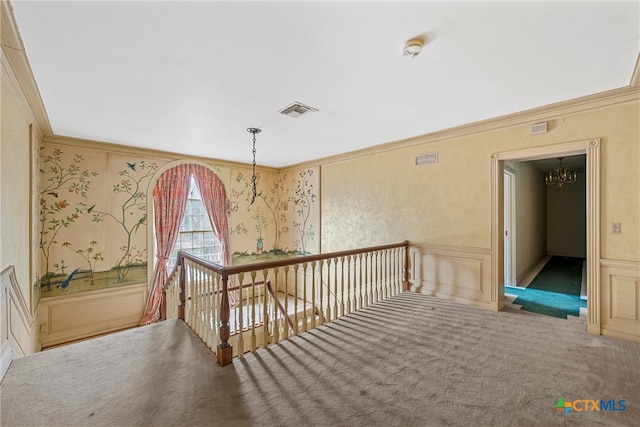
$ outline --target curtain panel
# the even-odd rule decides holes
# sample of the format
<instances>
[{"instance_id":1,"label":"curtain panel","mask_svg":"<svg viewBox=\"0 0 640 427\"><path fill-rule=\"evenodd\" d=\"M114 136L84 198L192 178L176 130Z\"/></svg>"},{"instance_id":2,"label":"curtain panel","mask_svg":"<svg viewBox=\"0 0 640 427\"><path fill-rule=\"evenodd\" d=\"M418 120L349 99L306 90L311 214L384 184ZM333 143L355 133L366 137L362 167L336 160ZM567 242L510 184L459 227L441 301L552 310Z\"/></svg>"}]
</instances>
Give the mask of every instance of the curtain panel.
<instances>
[{"instance_id":1,"label":"curtain panel","mask_svg":"<svg viewBox=\"0 0 640 427\"><path fill-rule=\"evenodd\" d=\"M178 236L181 223L186 207L190 183L190 165L182 164L165 171L159 178L153 191L154 223L156 238L156 260L147 303L144 314L140 322L141 326L157 322L161 318L162 292L168 278L168 261Z\"/></svg>"},{"instance_id":2,"label":"curtain panel","mask_svg":"<svg viewBox=\"0 0 640 427\"><path fill-rule=\"evenodd\" d=\"M217 238L221 242L222 250L222 266L231 266L230 236L228 224L228 218L230 214L230 205L226 193L225 186L218 176L212 171L200 165L192 165L192 173L200 192L204 206ZM229 292L229 303L233 308L238 302L238 297L236 292ZM231 279L228 284L231 286Z\"/></svg>"},{"instance_id":3,"label":"curtain panel","mask_svg":"<svg viewBox=\"0 0 640 427\"><path fill-rule=\"evenodd\" d=\"M212 171L203 166L193 164L191 170L202 197L202 201L217 238L221 242L222 250L222 265L227 266L231 265L230 239L228 223L228 218L230 214L230 205L226 193L225 186L218 176Z\"/></svg>"}]
</instances>

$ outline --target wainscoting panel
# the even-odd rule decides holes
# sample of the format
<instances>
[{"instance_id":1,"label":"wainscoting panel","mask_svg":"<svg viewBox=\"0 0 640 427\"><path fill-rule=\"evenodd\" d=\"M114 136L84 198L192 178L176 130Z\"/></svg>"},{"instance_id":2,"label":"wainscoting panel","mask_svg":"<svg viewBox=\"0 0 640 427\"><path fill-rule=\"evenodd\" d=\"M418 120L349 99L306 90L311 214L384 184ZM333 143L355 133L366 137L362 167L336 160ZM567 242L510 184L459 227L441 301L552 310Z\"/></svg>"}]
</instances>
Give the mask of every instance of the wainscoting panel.
<instances>
[{"instance_id":1,"label":"wainscoting panel","mask_svg":"<svg viewBox=\"0 0 640 427\"><path fill-rule=\"evenodd\" d=\"M490 250L486 249L437 245L417 244L412 243L410 249L412 290L418 292L459 301L491 309L491 299Z\"/></svg>"},{"instance_id":2,"label":"wainscoting panel","mask_svg":"<svg viewBox=\"0 0 640 427\"><path fill-rule=\"evenodd\" d=\"M640 342L640 263L636 262L608 260L601 260L601 326L602 334Z\"/></svg>"},{"instance_id":3,"label":"wainscoting panel","mask_svg":"<svg viewBox=\"0 0 640 427\"><path fill-rule=\"evenodd\" d=\"M147 299L148 287L146 283L142 283L114 288L104 289L48 298L41 298L39 306L40 318L40 342L43 348L83 339L136 326L141 319Z\"/></svg>"},{"instance_id":4,"label":"wainscoting panel","mask_svg":"<svg viewBox=\"0 0 640 427\"><path fill-rule=\"evenodd\" d=\"M0 380L2 379L11 362L12 358L17 357L21 357L32 353L31 344L31 335L34 325L33 318L30 312L29 307L18 285L14 267L10 266L4 270L1 275L0 310L0 327L2 334L2 341L0 345Z\"/></svg>"}]
</instances>

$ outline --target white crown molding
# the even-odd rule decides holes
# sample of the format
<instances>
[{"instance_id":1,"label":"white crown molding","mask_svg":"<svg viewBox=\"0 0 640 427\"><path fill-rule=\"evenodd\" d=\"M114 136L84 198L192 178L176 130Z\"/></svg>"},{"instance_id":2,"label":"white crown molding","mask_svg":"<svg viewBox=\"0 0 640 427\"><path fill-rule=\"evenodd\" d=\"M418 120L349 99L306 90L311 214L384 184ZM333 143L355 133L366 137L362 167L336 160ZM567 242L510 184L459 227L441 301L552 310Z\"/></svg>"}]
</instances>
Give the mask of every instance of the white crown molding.
<instances>
[{"instance_id":1,"label":"white crown molding","mask_svg":"<svg viewBox=\"0 0 640 427\"><path fill-rule=\"evenodd\" d=\"M288 169L330 164L420 145L454 139L516 126L528 125L539 122L555 120L560 118L602 109L617 105L636 102L640 101L640 87L635 85L573 99L485 120L467 124L407 139L381 144L363 149L288 166L281 169Z\"/></svg>"},{"instance_id":2,"label":"white crown molding","mask_svg":"<svg viewBox=\"0 0 640 427\"><path fill-rule=\"evenodd\" d=\"M37 126L42 134L47 135L52 135L53 131L35 79L32 72L21 37L18 30L10 3L6 0L2 0L0 29L1 45L3 57L2 62L5 63L5 58L9 68L22 91L23 95L33 114Z\"/></svg>"},{"instance_id":3,"label":"white crown molding","mask_svg":"<svg viewBox=\"0 0 640 427\"><path fill-rule=\"evenodd\" d=\"M640 53L636 62L636 63L632 77L630 82L630 86L635 87L639 87L640 85Z\"/></svg>"},{"instance_id":4,"label":"white crown molding","mask_svg":"<svg viewBox=\"0 0 640 427\"><path fill-rule=\"evenodd\" d=\"M264 168L271 170L286 170L335 163L384 152L476 134L524 124L529 125L533 123L604 108L613 105L639 101L640 95L640 54L631 79L630 86L548 105L468 124L402 140L394 141L342 154L312 160L279 168ZM0 25L1 31L2 51L34 115L37 127L46 138L54 136L48 116L34 77L13 14L9 0L2 0L2 21ZM223 161L220 163L245 166L241 163ZM172 160L176 158L173 153L167 153ZM132 153L132 148L127 146L127 152Z\"/></svg>"},{"instance_id":5,"label":"white crown molding","mask_svg":"<svg viewBox=\"0 0 640 427\"><path fill-rule=\"evenodd\" d=\"M237 162L214 158L209 158L187 155L175 152L170 152L146 148L134 147L125 145L57 135L51 135L42 137L42 144L60 145L107 152L118 154L157 158L168 162L182 160L190 160L199 161L212 166L223 167L251 168L251 164L247 163ZM261 171L278 173L280 169L267 166L256 165L256 169Z\"/></svg>"}]
</instances>

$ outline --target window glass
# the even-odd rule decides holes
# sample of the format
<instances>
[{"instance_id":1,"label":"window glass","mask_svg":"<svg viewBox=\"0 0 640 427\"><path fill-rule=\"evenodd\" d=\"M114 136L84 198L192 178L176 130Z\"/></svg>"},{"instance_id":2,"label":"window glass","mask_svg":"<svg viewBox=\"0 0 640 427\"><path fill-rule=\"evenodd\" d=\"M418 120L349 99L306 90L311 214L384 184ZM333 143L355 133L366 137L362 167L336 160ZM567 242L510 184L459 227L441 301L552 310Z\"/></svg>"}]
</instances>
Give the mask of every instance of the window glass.
<instances>
[{"instance_id":1,"label":"window glass","mask_svg":"<svg viewBox=\"0 0 640 427\"><path fill-rule=\"evenodd\" d=\"M168 265L169 270L173 269L177 260L177 251L183 250L206 260L218 263L222 263L222 249L221 244L212 231L212 226L204 208L201 197L194 179L192 177L190 185L190 190L184 217L181 223L180 230L180 235L177 240L171 255Z\"/></svg>"}]
</instances>

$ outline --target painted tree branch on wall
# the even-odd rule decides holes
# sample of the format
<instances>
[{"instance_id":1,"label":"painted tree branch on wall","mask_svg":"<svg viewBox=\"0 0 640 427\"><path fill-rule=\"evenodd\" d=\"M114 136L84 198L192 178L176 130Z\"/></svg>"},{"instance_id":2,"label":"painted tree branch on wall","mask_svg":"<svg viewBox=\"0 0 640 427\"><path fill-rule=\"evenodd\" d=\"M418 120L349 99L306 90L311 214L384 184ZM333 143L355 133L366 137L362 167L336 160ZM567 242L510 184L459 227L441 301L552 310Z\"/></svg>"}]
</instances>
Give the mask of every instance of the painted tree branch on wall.
<instances>
[{"instance_id":1,"label":"painted tree branch on wall","mask_svg":"<svg viewBox=\"0 0 640 427\"><path fill-rule=\"evenodd\" d=\"M71 242L64 242L61 246L71 249L75 253L83 258L87 263L89 268L88 269L90 276L90 285L94 285L94 276L95 266L98 261L103 261L104 258L101 252L96 252L97 241L93 240L89 244L89 246L85 249L75 249Z\"/></svg>"},{"instance_id":2,"label":"painted tree branch on wall","mask_svg":"<svg viewBox=\"0 0 640 427\"><path fill-rule=\"evenodd\" d=\"M81 202L68 202L64 195L70 194L86 198L91 185L90 177L95 177L99 174L79 167L84 160L83 156L76 154L70 164L63 163L63 151L55 147L51 154L45 154L44 148L41 148L40 155L43 167L40 171L45 177L43 186L40 191L40 209L39 213L40 225L40 233L39 246L42 252L45 264L42 280L47 287L47 291L51 291L51 279L56 273L50 271L50 258L52 245L57 244L56 237L62 228L67 228L79 218L86 210L86 205ZM63 260L59 263L54 265L64 265Z\"/></svg>"},{"instance_id":3,"label":"painted tree branch on wall","mask_svg":"<svg viewBox=\"0 0 640 427\"><path fill-rule=\"evenodd\" d=\"M126 236L126 243L120 248L123 254L117 261L115 266L116 274L116 283L124 283L128 271L131 266L141 263L143 258L133 244L133 237L140 227L146 224L146 195L142 190L144 181L148 181L157 168L157 164L140 161L136 163L127 163L127 168L118 173L122 178L121 182L113 186L113 193L129 195L115 213L97 210L93 211L93 221L100 222L106 218L110 218L120 225Z\"/></svg>"},{"instance_id":4,"label":"painted tree branch on wall","mask_svg":"<svg viewBox=\"0 0 640 427\"><path fill-rule=\"evenodd\" d=\"M312 170L308 169L300 172L295 182L294 196L289 199L295 205L295 212L298 218L292 223L299 237L296 241L296 247L298 252L303 255L308 254L307 247L308 242L313 239L315 235L313 225L308 223L311 211L311 204L315 202L316 196L313 186L310 182L310 177L314 174Z\"/></svg>"},{"instance_id":5,"label":"painted tree branch on wall","mask_svg":"<svg viewBox=\"0 0 640 427\"><path fill-rule=\"evenodd\" d=\"M263 211L260 207L256 207L254 215L250 216L255 221L255 229L259 236L256 243L256 252L260 254L263 250L263 236L262 234L264 230L268 234L268 221Z\"/></svg>"},{"instance_id":6,"label":"painted tree branch on wall","mask_svg":"<svg viewBox=\"0 0 640 427\"><path fill-rule=\"evenodd\" d=\"M263 215L265 219L264 222L268 228L271 224L275 229L274 241L272 247L273 251L282 251L280 242L283 235L288 232L286 213L279 208L288 202L288 197L289 189L282 183L286 181L286 173L279 177L278 181L274 182L268 194L261 192L257 195L258 199L262 200L268 212L270 219L266 221L267 215L266 211ZM248 189L252 186L250 182L241 171L236 176L236 181L244 185L244 189L239 191L232 191L232 197L239 198L243 198L247 203L247 210L251 210L251 206L249 202L253 193ZM257 214L251 218L259 222L261 228L262 226L262 221L259 217L255 218ZM257 184L260 185L260 174L257 174ZM242 227L246 228L243 224Z\"/></svg>"}]
</instances>

